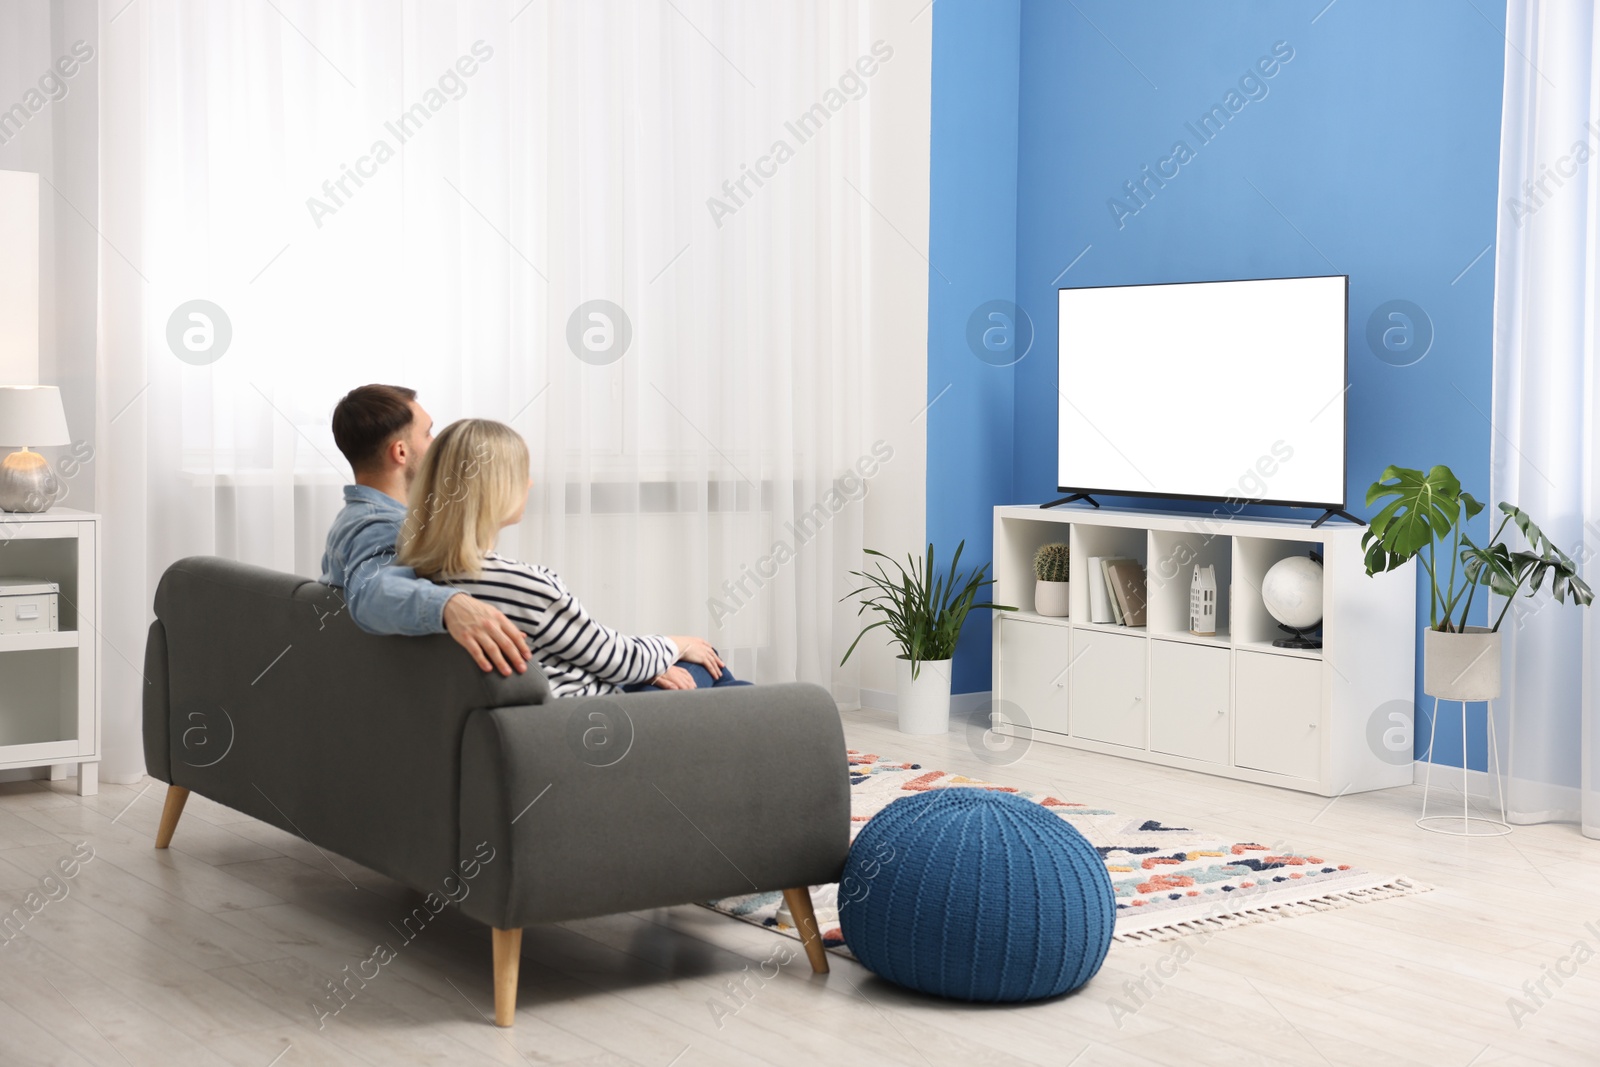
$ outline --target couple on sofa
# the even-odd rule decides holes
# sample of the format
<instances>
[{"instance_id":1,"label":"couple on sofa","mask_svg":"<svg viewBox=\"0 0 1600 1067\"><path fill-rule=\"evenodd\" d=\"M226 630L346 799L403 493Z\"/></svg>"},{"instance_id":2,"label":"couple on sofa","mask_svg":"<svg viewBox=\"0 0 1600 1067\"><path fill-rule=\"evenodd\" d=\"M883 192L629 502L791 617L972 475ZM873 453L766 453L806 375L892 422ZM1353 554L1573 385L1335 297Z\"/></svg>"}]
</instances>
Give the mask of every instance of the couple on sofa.
<instances>
[{"instance_id":1,"label":"couple on sofa","mask_svg":"<svg viewBox=\"0 0 1600 1067\"><path fill-rule=\"evenodd\" d=\"M353 619L366 632L415 636L446 631L470 653L481 669L508 675L536 660L556 697L645 690L740 685L707 640L684 636L628 636L594 621L552 570L499 556L493 549L500 530L521 520L531 485L528 448L511 427L490 420L460 419L433 438L432 422L409 388L369 384L353 390L339 402L332 417L336 444L351 464L356 484L344 487L345 503L328 534L321 581L342 589Z\"/></svg>"}]
</instances>

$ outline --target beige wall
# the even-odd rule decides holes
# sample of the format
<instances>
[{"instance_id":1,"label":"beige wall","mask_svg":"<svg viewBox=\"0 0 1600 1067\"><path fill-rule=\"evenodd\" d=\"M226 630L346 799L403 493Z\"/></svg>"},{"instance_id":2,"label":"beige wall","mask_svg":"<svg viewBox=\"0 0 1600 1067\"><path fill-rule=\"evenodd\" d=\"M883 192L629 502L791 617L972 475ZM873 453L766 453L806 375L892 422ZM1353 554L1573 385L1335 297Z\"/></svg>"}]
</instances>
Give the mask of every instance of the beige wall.
<instances>
[{"instance_id":1,"label":"beige wall","mask_svg":"<svg viewBox=\"0 0 1600 1067\"><path fill-rule=\"evenodd\" d=\"M38 260L39 264L37 370L32 372L13 356L0 360L0 377L13 384L48 384L60 387L70 432L75 442L92 442L94 428L98 234L98 33L96 4L83 0L0 2L0 115L10 116L0 123L0 170L37 175ZM64 505L92 511L94 505L94 463L73 466ZM39 449L53 462L73 452L69 447ZM81 41L92 57L85 62L73 56L74 43ZM56 64L64 59L71 76L59 77Z\"/></svg>"},{"instance_id":2,"label":"beige wall","mask_svg":"<svg viewBox=\"0 0 1600 1067\"><path fill-rule=\"evenodd\" d=\"M38 385L39 318L39 176L30 172L0 170L0 385Z\"/></svg>"},{"instance_id":3,"label":"beige wall","mask_svg":"<svg viewBox=\"0 0 1600 1067\"><path fill-rule=\"evenodd\" d=\"M0 261L0 316L33 315L37 335L0 354L0 384L45 384L59 386L73 441L94 444L98 227L98 48L97 5L90 0L6 0L0 3L0 112L11 117L0 126L0 171L13 173L0 176ZM66 506L94 510L94 471L93 461L68 467ZM73 43L82 40L97 58L72 65L73 76L39 87L58 59L71 54ZM38 264L38 290L18 292L14 272L30 260ZM65 473L58 460L84 452L65 447L37 449ZM14 225L38 234L31 250L16 247ZM0 781L44 776L47 768L0 772ZM102 664L112 662L116 653L103 651Z\"/></svg>"},{"instance_id":4,"label":"beige wall","mask_svg":"<svg viewBox=\"0 0 1600 1067\"><path fill-rule=\"evenodd\" d=\"M869 95L874 138L890 147L880 155L888 164L860 186L874 206L874 246L880 253L872 265L875 304L872 325L874 359L862 370L871 396L875 431L867 436L890 441L896 455L872 481L865 503L865 545L898 556L920 553L925 547L927 355L929 183L929 141L931 117L932 15L926 0L897 0L873 6L873 17L882 21L881 36L896 49L893 63L885 64ZM876 631L866 640L861 685L864 690L894 691L894 657Z\"/></svg>"}]
</instances>

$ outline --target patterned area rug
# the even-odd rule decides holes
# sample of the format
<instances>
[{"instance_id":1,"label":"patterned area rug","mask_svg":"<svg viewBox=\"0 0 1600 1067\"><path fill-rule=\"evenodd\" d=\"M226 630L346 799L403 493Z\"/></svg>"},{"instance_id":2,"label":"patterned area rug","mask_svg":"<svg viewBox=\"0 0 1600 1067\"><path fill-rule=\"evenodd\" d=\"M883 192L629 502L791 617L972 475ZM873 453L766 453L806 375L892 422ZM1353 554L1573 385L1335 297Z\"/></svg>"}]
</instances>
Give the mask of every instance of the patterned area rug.
<instances>
[{"instance_id":1,"label":"patterned area rug","mask_svg":"<svg viewBox=\"0 0 1600 1067\"><path fill-rule=\"evenodd\" d=\"M1010 792L1051 809L1078 829L1103 856L1115 890L1117 909L1116 941L1166 940L1192 933L1284 918L1426 891L1428 887L1403 878L1384 877L1318 853L1299 851L1282 842L1243 841L1075 803L1049 795L1008 787L850 750L853 837L870 818L904 793L946 788L980 788ZM705 905L715 911L797 937L778 891L725 898ZM813 887L813 902L827 947L848 956L838 925L837 885Z\"/></svg>"}]
</instances>

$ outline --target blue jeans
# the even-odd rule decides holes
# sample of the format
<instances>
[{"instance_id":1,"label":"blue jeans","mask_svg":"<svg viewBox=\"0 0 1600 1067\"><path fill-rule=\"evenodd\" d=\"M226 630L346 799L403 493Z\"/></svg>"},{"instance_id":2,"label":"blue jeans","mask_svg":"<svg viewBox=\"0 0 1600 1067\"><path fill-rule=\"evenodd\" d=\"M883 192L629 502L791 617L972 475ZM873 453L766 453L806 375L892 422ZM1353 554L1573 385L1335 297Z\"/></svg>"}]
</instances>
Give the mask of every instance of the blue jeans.
<instances>
[{"instance_id":1,"label":"blue jeans","mask_svg":"<svg viewBox=\"0 0 1600 1067\"><path fill-rule=\"evenodd\" d=\"M674 665L687 671L693 680L696 688L706 688L728 686L746 686L754 683L735 679L730 669L724 666L719 679L713 680L706 668L696 663L688 662L680 662ZM648 682L630 684L622 688L624 692L640 692L656 690L659 688Z\"/></svg>"}]
</instances>

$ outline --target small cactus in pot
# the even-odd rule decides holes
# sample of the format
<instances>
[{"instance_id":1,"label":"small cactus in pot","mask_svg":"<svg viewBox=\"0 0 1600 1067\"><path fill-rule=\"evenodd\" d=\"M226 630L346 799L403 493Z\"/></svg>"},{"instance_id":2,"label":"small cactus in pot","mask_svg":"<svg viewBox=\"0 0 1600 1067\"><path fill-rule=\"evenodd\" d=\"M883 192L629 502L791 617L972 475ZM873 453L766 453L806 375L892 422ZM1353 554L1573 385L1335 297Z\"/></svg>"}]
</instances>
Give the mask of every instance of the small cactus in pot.
<instances>
[{"instance_id":1,"label":"small cactus in pot","mask_svg":"<svg viewBox=\"0 0 1600 1067\"><path fill-rule=\"evenodd\" d=\"M1058 542L1042 545L1034 556L1034 568L1036 577L1035 608L1038 614L1053 617L1067 617L1069 613L1069 598L1070 550L1067 544Z\"/></svg>"}]
</instances>

